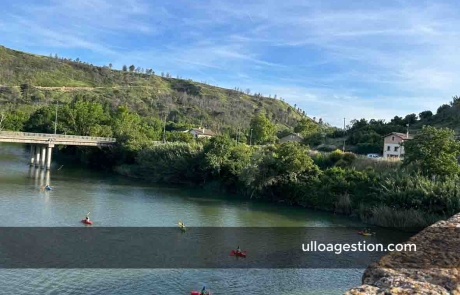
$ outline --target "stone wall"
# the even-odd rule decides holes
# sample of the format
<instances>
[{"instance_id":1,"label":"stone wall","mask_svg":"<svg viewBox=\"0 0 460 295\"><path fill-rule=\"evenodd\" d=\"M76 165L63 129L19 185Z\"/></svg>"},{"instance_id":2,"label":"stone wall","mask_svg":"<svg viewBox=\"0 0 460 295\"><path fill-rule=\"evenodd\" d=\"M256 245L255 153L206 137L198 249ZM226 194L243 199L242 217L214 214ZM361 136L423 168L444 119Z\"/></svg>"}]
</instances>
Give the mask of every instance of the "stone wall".
<instances>
[{"instance_id":1,"label":"stone wall","mask_svg":"<svg viewBox=\"0 0 460 295\"><path fill-rule=\"evenodd\" d=\"M425 229L413 237L407 242L417 244L417 252L393 252L384 256L377 262L368 267L363 276L362 281L363 285L352 289L344 293L347 295L354 295L377 294L381 295L392 294L460 294L460 214L454 216L446 221L440 221Z\"/></svg>"}]
</instances>

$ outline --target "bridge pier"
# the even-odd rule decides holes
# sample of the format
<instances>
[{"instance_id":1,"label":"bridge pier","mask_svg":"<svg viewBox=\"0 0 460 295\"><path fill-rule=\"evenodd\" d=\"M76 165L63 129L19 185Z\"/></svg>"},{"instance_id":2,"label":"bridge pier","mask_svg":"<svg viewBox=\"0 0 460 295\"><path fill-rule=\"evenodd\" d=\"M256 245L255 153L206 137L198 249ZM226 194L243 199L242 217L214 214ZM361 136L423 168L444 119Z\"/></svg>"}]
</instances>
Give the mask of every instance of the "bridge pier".
<instances>
[{"instance_id":1,"label":"bridge pier","mask_svg":"<svg viewBox=\"0 0 460 295\"><path fill-rule=\"evenodd\" d=\"M36 167L40 167L40 163L41 151L40 146L37 145L35 148L35 165Z\"/></svg>"},{"instance_id":2,"label":"bridge pier","mask_svg":"<svg viewBox=\"0 0 460 295\"><path fill-rule=\"evenodd\" d=\"M31 144L30 147L30 166L34 166L35 158L35 150L36 146L33 144Z\"/></svg>"},{"instance_id":3,"label":"bridge pier","mask_svg":"<svg viewBox=\"0 0 460 295\"><path fill-rule=\"evenodd\" d=\"M47 150L46 146L42 145L44 146L41 146L41 162L40 164L41 168L45 169L45 165L46 155Z\"/></svg>"},{"instance_id":4,"label":"bridge pier","mask_svg":"<svg viewBox=\"0 0 460 295\"><path fill-rule=\"evenodd\" d=\"M49 170L50 170L51 164L52 150L54 145L50 144L49 144L47 148L46 166L46 169Z\"/></svg>"}]
</instances>

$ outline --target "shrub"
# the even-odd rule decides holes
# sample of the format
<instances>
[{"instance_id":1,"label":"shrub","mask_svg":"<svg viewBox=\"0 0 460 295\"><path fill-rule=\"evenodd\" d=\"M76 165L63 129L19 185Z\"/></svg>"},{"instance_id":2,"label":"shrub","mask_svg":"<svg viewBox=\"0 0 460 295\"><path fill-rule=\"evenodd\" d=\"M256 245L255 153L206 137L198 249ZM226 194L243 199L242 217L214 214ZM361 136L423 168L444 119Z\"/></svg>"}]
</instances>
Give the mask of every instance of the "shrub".
<instances>
[{"instance_id":1,"label":"shrub","mask_svg":"<svg viewBox=\"0 0 460 295\"><path fill-rule=\"evenodd\" d=\"M427 214L420 210L410 209L397 209L384 205L379 206L371 209L371 216L363 218L365 222L385 227L391 227L415 229L423 228L428 226L444 218L444 216L432 214Z\"/></svg>"},{"instance_id":2,"label":"shrub","mask_svg":"<svg viewBox=\"0 0 460 295\"><path fill-rule=\"evenodd\" d=\"M349 152L345 152L342 159L349 164L353 163L356 160L357 156L353 153Z\"/></svg>"},{"instance_id":3,"label":"shrub","mask_svg":"<svg viewBox=\"0 0 460 295\"><path fill-rule=\"evenodd\" d=\"M342 158L344 155L344 154L341 150L337 149L336 150L330 153L329 156L330 160L335 163L342 159Z\"/></svg>"},{"instance_id":4,"label":"shrub","mask_svg":"<svg viewBox=\"0 0 460 295\"><path fill-rule=\"evenodd\" d=\"M139 172L146 178L157 182L176 183L198 182L202 180L202 175L200 172L199 165L202 154L202 146L198 144L180 143L169 143L167 144L154 146L140 151L136 159L137 162L140 167Z\"/></svg>"}]
</instances>

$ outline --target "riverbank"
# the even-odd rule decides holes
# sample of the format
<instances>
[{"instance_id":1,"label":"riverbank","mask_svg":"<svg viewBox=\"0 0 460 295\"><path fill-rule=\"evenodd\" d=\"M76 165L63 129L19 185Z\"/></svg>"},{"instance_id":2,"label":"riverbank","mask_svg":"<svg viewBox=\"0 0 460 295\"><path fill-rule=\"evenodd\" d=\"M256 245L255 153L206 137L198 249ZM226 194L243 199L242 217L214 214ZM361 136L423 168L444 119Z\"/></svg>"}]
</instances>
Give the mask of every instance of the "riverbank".
<instances>
[{"instance_id":1,"label":"riverbank","mask_svg":"<svg viewBox=\"0 0 460 295\"><path fill-rule=\"evenodd\" d=\"M383 257L377 262L368 267L363 276L362 281L363 285L352 289L344 294L349 295L406 294L460 294L460 253L457 248L460 243L460 213L445 221L440 221L427 228L411 238L408 242L417 245L417 252L393 252Z\"/></svg>"},{"instance_id":2,"label":"riverbank","mask_svg":"<svg viewBox=\"0 0 460 295\"><path fill-rule=\"evenodd\" d=\"M267 201L273 203L315 210L319 212L327 212L354 218L362 222L373 226L390 227L411 231L422 229L424 225L436 222L444 217L428 214L424 215L423 211L419 210L399 210L383 205L375 207L361 205L358 209L354 209L349 205L350 201L347 197L341 200L342 204L334 204L329 207L322 206L320 207L312 205L308 202L293 202L283 199L274 199L267 196L261 196L254 198L249 195L244 191L234 192L236 191L230 191L218 181L193 183L184 179L181 182L167 183L155 181L155 183L162 185L172 185L182 187L200 189L207 192L212 192L221 194L224 193L228 196L240 199L249 199ZM147 181L152 181L152 177L146 176L139 172L139 166L135 165L123 165L115 168L114 172L125 177L135 179ZM348 210L342 210L345 206Z\"/></svg>"},{"instance_id":3,"label":"riverbank","mask_svg":"<svg viewBox=\"0 0 460 295\"><path fill-rule=\"evenodd\" d=\"M117 173L132 178L143 179L154 183L198 187L207 191L224 192L230 195L292 205L356 217L367 224L385 227L410 228L422 229L460 211L460 188L457 184L458 177L446 178L434 180L397 164L358 158L354 154L337 151L330 153L313 153L305 146L295 143L267 146L248 146L222 136L214 138L204 143L170 143L162 145L144 147L131 154L131 161L110 151L105 154L99 151L96 155L88 154L89 158L97 158L92 163L102 162L106 163L118 159L111 169Z\"/></svg>"}]
</instances>

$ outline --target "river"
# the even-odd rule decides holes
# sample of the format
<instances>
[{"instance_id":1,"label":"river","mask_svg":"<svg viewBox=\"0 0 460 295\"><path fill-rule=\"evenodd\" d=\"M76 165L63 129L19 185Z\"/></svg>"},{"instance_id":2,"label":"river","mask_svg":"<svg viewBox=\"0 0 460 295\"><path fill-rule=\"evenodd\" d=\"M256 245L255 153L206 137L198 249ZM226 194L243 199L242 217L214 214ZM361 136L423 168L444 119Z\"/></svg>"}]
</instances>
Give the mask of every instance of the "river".
<instances>
[{"instance_id":1,"label":"river","mask_svg":"<svg viewBox=\"0 0 460 295\"><path fill-rule=\"evenodd\" d=\"M233 197L219 196L201 191L181 188L167 188L110 174L96 172L66 164L59 170L63 163L54 163L50 173L27 166L28 150L25 146L11 144L0 144L0 214L2 227L81 227L80 219L90 211L92 220L100 227L145 227L174 226L182 219L188 226L235 227L305 227L364 226L356 220L328 213L281 205L250 201ZM0 294L190 294L190 290L199 290L204 284L215 294L340 294L349 288L360 284L363 269L290 269L284 270L262 269L220 269L216 270L170 269L95 269L0 269ZM48 183L57 190L41 192L40 187Z\"/></svg>"}]
</instances>

